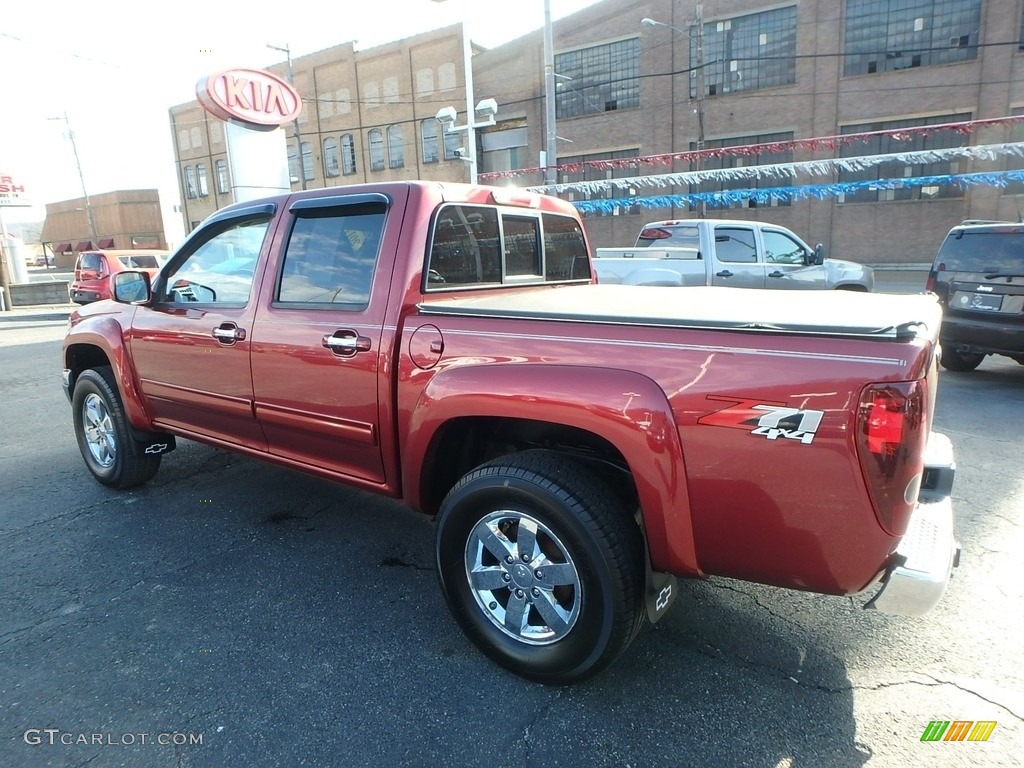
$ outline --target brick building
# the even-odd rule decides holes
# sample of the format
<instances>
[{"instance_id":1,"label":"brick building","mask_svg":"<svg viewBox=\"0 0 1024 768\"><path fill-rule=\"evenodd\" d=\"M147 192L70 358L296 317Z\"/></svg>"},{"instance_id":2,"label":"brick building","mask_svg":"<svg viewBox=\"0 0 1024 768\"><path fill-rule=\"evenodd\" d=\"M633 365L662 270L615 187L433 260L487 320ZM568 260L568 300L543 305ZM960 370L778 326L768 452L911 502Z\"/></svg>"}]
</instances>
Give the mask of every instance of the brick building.
<instances>
[{"instance_id":1,"label":"brick building","mask_svg":"<svg viewBox=\"0 0 1024 768\"><path fill-rule=\"evenodd\" d=\"M1021 0L842 0L674 2L670 0L604 0L554 24L558 182L573 183L718 169L721 177L700 182L606 190L568 189L560 193L577 201L606 201L605 209L587 215L587 229L595 246L631 244L643 221L698 215L699 207L687 194L725 192L726 206L708 206L708 216L765 219L790 227L812 243L822 241L830 255L870 263L929 262L947 230L964 219L1018 219L1024 209L1024 183L1012 180L1004 190L993 181L1001 172L1024 168L1021 158L1001 152L984 159L956 153L965 147L1024 140L1024 131L1003 117L1024 113L1024 61ZM468 179L468 168L453 152L466 135L446 134L433 115L450 103L466 122L462 29L451 27L360 52L346 44L294 60L296 85L305 98L301 153L291 138L293 188L404 178ZM541 172L515 173L538 165L545 144L543 35L541 29L492 50L477 50L472 58L473 94L498 102L497 124L476 132L480 174L494 184L541 185ZM216 127L195 103L171 109L188 224L228 202L218 193L223 146ZM807 199L736 200L736 189L816 189L828 183L847 185ZM842 170L835 160L936 149L937 155ZM664 165L612 166L629 158L683 153L703 147L720 153L700 160L669 158ZM742 169L767 164L794 165L794 178L751 178ZM870 133L870 141L813 143L811 139ZM658 195L673 204L652 210L629 199ZM953 182L964 174L985 174L983 183L965 188ZM958 130L921 128L950 123L968 125ZM889 184L891 179L928 179L920 183ZM802 173L808 162L818 163L817 175ZM768 143L773 151L737 149ZM201 161L207 181L195 178Z\"/></svg>"},{"instance_id":2,"label":"brick building","mask_svg":"<svg viewBox=\"0 0 1024 768\"><path fill-rule=\"evenodd\" d=\"M57 266L72 267L79 251L98 249L167 249L158 189L137 190L122 190L90 196L89 201L92 217L91 223L85 200L80 198L47 204L45 220L40 240L55 254Z\"/></svg>"}]
</instances>

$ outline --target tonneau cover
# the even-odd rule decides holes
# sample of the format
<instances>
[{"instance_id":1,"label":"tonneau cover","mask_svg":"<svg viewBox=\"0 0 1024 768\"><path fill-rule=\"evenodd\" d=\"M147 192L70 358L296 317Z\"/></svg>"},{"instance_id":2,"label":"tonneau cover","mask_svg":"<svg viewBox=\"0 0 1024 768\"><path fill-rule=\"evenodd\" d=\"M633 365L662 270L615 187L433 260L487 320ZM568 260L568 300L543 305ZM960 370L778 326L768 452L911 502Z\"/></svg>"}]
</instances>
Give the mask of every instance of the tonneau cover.
<instances>
[{"instance_id":1,"label":"tonneau cover","mask_svg":"<svg viewBox=\"0 0 1024 768\"><path fill-rule=\"evenodd\" d=\"M828 290L793 291L715 287L665 287L589 284L519 290L504 288L450 298L425 298L418 308L422 314L449 314L594 323L661 326L806 334L904 340L921 335L936 340L942 312L934 294L900 295Z\"/></svg>"}]
</instances>

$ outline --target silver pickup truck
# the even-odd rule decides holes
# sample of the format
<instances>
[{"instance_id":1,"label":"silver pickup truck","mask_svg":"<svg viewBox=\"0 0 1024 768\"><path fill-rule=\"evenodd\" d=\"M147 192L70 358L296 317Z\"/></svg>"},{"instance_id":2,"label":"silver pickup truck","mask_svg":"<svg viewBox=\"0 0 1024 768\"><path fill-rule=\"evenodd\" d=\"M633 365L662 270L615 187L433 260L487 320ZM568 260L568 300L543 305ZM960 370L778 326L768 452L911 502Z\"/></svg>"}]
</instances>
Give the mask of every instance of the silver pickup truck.
<instances>
[{"instance_id":1,"label":"silver pickup truck","mask_svg":"<svg viewBox=\"0 0 1024 768\"><path fill-rule=\"evenodd\" d=\"M755 221L695 219L654 222L644 226L634 248L597 248L593 262L600 283L673 286L711 285L748 288L873 290L874 274L870 267L847 261L825 258L820 244L813 249L785 227Z\"/></svg>"}]
</instances>

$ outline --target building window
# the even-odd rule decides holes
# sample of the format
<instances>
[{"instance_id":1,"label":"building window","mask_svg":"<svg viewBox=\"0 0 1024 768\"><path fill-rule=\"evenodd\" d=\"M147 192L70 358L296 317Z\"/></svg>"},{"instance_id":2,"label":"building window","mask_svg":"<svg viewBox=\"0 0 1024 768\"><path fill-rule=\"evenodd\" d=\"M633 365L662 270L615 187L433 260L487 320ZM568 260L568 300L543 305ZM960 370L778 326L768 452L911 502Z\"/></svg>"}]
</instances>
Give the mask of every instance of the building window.
<instances>
[{"instance_id":1,"label":"building window","mask_svg":"<svg viewBox=\"0 0 1024 768\"><path fill-rule=\"evenodd\" d=\"M480 133L481 145L481 152L480 157L481 171L486 173L508 171L526 167L529 155L528 148L527 131L526 127L500 129Z\"/></svg>"},{"instance_id":2,"label":"building window","mask_svg":"<svg viewBox=\"0 0 1024 768\"><path fill-rule=\"evenodd\" d=\"M566 79L560 79L561 86L556 93L556 118L567 118L600 113L639 106L639 84L638 37L560 54L555 57L555 71Z\"/></svg>"},{"instance_id":3,"label":"building window","mask_svg":"<svg viewBox=\"0 0 1024 768\"><path fill-rule=\"evenodd\" d=\"M857 141L841 148L840 157L847 157L940 149L967 146L970 136L949 129L923 133L877 136L868 144ZM962 169L958 160L945 160L932 163L921 163L910 165L896 161L887 163L861 171L839 171L840 183L954 174ZM964 189L951 184L892 189L862 189L840 198L840 202L869 202L899 200L916 200L942 198L959 198L964 196ZM887 131L903 128L942 124L971 120L970 112L930 117L850 125L842 127L841 134Z\"/></svg>"},{"instance_id":4,"label":"building window","mask_svg":"<svg viewBox=\"0 0 1024 768\"><path fill-rule=\"evenodd\" d=\"M905 0L847 0L845 7L844 75L850 76L977 59L978 30L980 25L981 0L932 0L912 3Z\"/></svg>"},{"instance_id":5,"label":"building window","mask_svg":"<svg viewBox=\"0 0 1024 768\"><path fill-rule=\"evenodd\" d=\"M796 57L797 17L796 5L703 24L703 70L705 95L715 95L789 85L796 82ZM697 68L697 45L690 44L690 68ZM691 80L690 96L695 99L698 79L695 75ZM691 27L691 36L696 37L698 29Z\"/></svg>"},{"instance_id":6,"label":"building window","mask_svg":"<svg viewBox=\"0 0 1024 768\"><path fill-rule=\"evenodd\" d=\"M337 140L333 138L328 138L324 140L323 154L325 173L326 177L336 177L340 175L340 166Z\"/></svg>"},{"instance_id":7,"label":"building window","mask_svg":"<svg viewBox=\"0 0 1024 768\"><path fill-rule=\"evenodd\" d=\"M230 186L226 161L222 159L215 161L215 170L217 190L218 194L228 194Z\"/></svg>"},{"instance_id":8,"label":"building window","mask_svg":"<svg viewBox=\"0 0 1024 768\"><path fill-rule=\"evenodd\" d=\"M310 142L301 142L302 162L303 173L306 181L315 179L315 174L313 162L313 154Z\"/></svg>"},{"instance_id":9,"label":"building window","mask_svg":"<svg viewBox=\"0 0 1024 768\"><path fill-rule=\"evenodd\" d=\"M392 125L387 128L389 167L393 169L404 167L404 145L402 135L402 129L401 125Z\"/></svg>"},{"instance_id":10,"label":"building window","mask_svg":"<svg viewBox=\"0 0 1024 768\"><path fill-rule=\"evenodd\" d=\"M429 118L421 121L421 148L422 160L424 164L436 163L439 162L439 153L438 132L439 122L434 118Z\"/></svg>"},{"instance_id":11,"label":"building window","mask_svg":"<svg viewBox=\"0 0 1024 768\"><path fill-rule=\"evenodd\" d=\"M758 154L732 154L719 157L703 157L699 167L695 162L690 165L690 171L707 170L723 170L745 166L793 163L793 150L781 152ZM738 178L718 181L707 181L697 185L691 185L690 193L721 192L731 190L767 188L785 186L778 179L743 176ZM794 132L777 132L724 139L706 140L703 145L707 149L711 149L793 141ZM757 207L756 201L748 200L734 205L734 207L749 208ZM789 206L790 202L773 200L769 205L774 206ZM690 142L690 151L698 150L697 142ZM696 209L698 205L693 205L690 209Z\"/></svg>"},{"instance_id":12,"label":"building window","mask_svg":"<svg viewBox=\"0 0 1024 768\"><path fill-rule=\"evenodd\" d=\"M583 165L581 170L572 172L560 170L558 176L558 183L576 183L590 181L598 181L616 178L626 178L638 175L636 167L629 166L618 168L602 168L591 165ZM573 156L557 157L558 166L571 166L596 161L618 160L639 157L639 149L628 149L616 151ZM609 199L631 197L637 194L637 189L626 190L619 187L613 187L608 189L595 192L579 191L568 193L568 199L573 201L582 200ZM637 212L633 206L626 209L616 209L611 215L618 215ZM610 215L604 213L589 213L584 216L595 216Z\"/></svg>"},{"instance_id":13,"label":"building window","mask_svg":"<svg viewBox=\"0 0 1024 768\"><path fill-rule=\"evenodd\" d=\"M453 160L459 157L459 151L462 147L463 142L460 133L453 131L445 131L443 135L444 155L444 160Z\"/></svg>"},{"instance_id":14,"label":"building window","mask_svg":"<svg viewBox=\"0 0 1024 768\"><path fill-rule=\"evenodd\" d=\"M198 192L200 197L207 197L209 193L207 174L205 164L200 163L196 165L196 169Z\"/></svg>"},{"instance_id":15,"label":"building window","mask_svg":"<svg viewBox=\"0 0 1024 768\"><path fill-rule=\"evenodd\" d=\"M195 170L192 166L186 166L184 169L184 183L186 198L193 199L197 197L197 190Z\"/></svg>"},{"instance_id":16,"label":"building window","mask_svg":"<svg viewBox=\"0 0 1024 768\"><path fill-rule=\"evenodd\" d=\"M368 139L371 171L380 171L385 169L385 162L383 132L379 129L371 129L368 133Z\"/></svg>"},{"instance_id":17,"label":"building window","mask_svg":"<svg viewBox=\"0 0 1024 768\"><path fill-rule=\"evenodd\" d=\"M354 138L352 134L345 134L341 137L342 155L342 171L344 175L351 175L355 174L357 170L356 157Z\"/></svg>"},{"instance_id":18,"label":"building window","mask_svg":"<svg viewBox=\"0 0 1024 768\"><path fill-rule=\"evenodd\" d=\"M289 144L287 150L287 157L290 183L294 184L299 182L299 172L297 152L295 146Z\"/></svg>"}]
</instances>

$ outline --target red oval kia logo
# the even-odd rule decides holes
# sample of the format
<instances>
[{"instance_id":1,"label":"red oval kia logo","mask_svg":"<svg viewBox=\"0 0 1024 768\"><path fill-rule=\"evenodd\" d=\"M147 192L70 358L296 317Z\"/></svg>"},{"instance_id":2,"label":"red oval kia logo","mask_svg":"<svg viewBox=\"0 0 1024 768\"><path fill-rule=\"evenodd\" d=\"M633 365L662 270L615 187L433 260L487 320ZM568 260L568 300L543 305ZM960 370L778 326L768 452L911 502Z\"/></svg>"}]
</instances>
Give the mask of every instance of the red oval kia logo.
<instances>
[{"instance_id":1,"label":"red oval kia logo","mask_svg":"<svg viewBox=\"0 0 1024 768\"><path fill-rule=\"evenodd\" d=\"M283 78L264 70L242 68L219 71L200 80L196 88L198 100L207 111L223 120L235 122L254 129L270 130L297 118L302 108L301 97L295 88Z\"/></svg>"}]
</instances>

